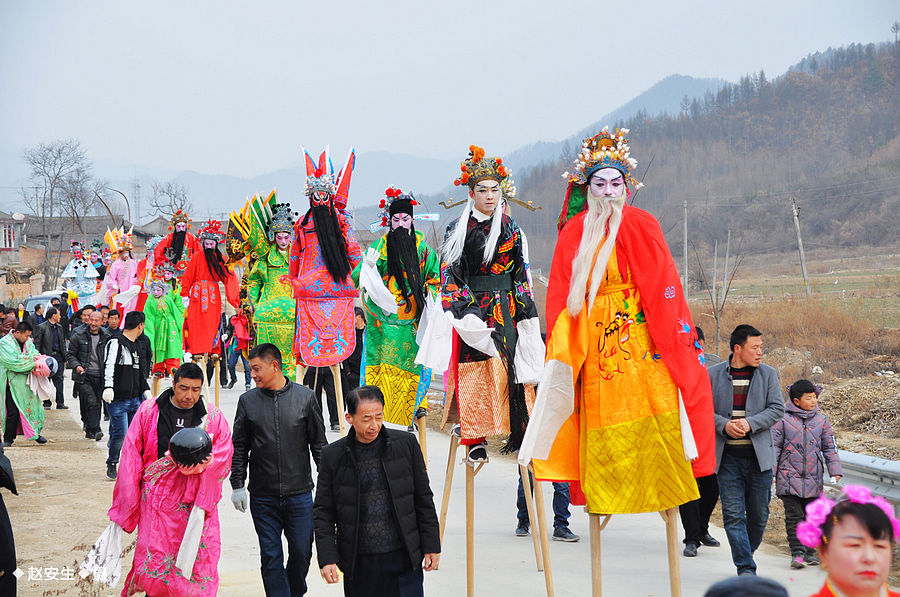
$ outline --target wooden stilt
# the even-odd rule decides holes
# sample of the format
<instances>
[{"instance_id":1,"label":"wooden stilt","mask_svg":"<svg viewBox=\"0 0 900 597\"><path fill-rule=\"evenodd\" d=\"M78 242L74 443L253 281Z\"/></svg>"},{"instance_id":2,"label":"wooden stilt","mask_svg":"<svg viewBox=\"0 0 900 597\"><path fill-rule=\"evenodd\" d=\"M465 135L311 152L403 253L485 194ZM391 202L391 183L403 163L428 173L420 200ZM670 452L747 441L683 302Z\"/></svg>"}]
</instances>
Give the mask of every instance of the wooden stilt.
<instances>
[{"instance_id":1,"label":"wooden stilt","mask_svg":"<svg viewBox=\"0 0 900 597\"><path fill-rule=\"evenodd\" d=\"M304 377L305 379L305 374L308 368L304 366L298 364L296 367L296 383L303 385Z\"/></svg>"},{"instance_id":2,"label":"wooden stilt","mask_svg":"<svg viewBox=\"0 0 900 597\"><path fill-rule=\"evenodd\" d=\"M449 504L449 500L453 477L456 454L459 446L460 437L451 434L447 467L445 477L445 482L439 521L439 533L441 545L443 541L447 512Z\"/></svg>"},{"instance_id":3,"label":"wooden stilt","mask_svg":"<svg viewBox=\"0 0 900 597\"><path fill-rule=\"evenodd\" d=\"M521 477L525 498L530 525L537 570L542 571L544 570L541 552L540 534L538 524L538 518L535 510L534 497L532 494L532 486L530 476L527 468L523 465L519 465L519 472Z\"/></svg>"},{"instance_id":4,"label":"wooden stilt","mask_svg":"<svg viewBox=\"0 0 900 597\"><path fill-rule=\"evenodd\" d=\"M680 567L677 522L677 508L671 508L661 513L666 525L667 545L670 582L670 591L672 597L681 597L682 593L681 590Z\"/></svg>"},{"instance_id":5,"label":"wooden stilt","mask_svg":"<svg viewBox=\"0 0 900 597\"><path fill-rule=\"evenodd\" d=\"M415 420L418 430L418 439L425 463L426 471L428 466L427 453L427 416L423 416Z\"/></svg>"},{"instance_id":6,"label":"wooden stilt","mask_svg":"<svg viewBox=\"0 0 900 597\"><path fill-rule=\"evenodd\" d=\"M592 597L602 597L601 542L601 533L611 518L611 515L606 515L601 522L602 515L599 514L589 513L590 544L591 554L592 588Z\"/></svg>"},{"instance_id":7,"label":"wooden stilt","mask_svg":"<svg viewBox=\"0 0 900 597\"><path fill-rule=\"evenodd\" d=\"M218 355L213 355L214 371L215 395L215 404L217 408L219 407L220 391L220 358L218 358Z\"/></svg>"},{"instance_id":8,"label":"wooden stilt","mask_svg":"<svg viewBox=\"0 0 900 597\"><path fill-rule=\"evenodd\" d=\"M339 425L340 429L340 436L342 437L346 434L344 414L344 403L342 389L342 378L339 365L330 365L331 373L333 377L338 414Z\"/></svg>"},{"instance_id":9,"label":"wooden stilt","mask_svg":"<svg viewBox=\"0 0 900 597\"><path fill-rule=\"evenodd\" d=\"M155 399L159 394L158 390L160 381L160 377L155 374L153 375L152 394Z\"/></svg>"},{"instance_id":10,"label":"wooden stilt","mask_svg":"<svg viewBox=\"0 0 900 597\"><path fill-rule=\"evenodd\" d=\"M540 481L535 480L534 485L534 495L538 526L537 527L539 533L545 580L546 593L548 597L553 597L554 593L552 577L552 570L550 560L548 531L546 521L546 516L542 485Z\"/></svg>"},{"instance_id":11,"label":"wooden stilt","mask_svg":"<svg viewBox=\"0 0 900 597\"><path fill-rule=\"evenodd\" d=\"M475 594L474 543L475 536L474 531L474 481L476 472L474 466L467 463L466 467L466 542L467 574L467 597L474 597Z\"/></svg>"}]
</instances>

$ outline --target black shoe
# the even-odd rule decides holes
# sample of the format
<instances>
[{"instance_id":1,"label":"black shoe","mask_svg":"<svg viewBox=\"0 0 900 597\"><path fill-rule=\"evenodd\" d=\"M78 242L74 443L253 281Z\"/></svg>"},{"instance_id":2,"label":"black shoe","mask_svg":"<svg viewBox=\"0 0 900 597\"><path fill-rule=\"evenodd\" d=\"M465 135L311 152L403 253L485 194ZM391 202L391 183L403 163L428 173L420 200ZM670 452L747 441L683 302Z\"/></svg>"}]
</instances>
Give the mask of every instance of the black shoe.
<instances>
[{"instance_id":1,"label":"black shoe","mask_svg":"<svg viewBox=\"0 0 900 597\"><path fill-rule=\"evenodd\" d=\"M107 464L106 476L112 480L116 480L117 476L116 464Z\"/></svg>"},{"instance_id":2,"label":"black shoe","mask_svg":"<svg viewBox=\"0 0 900 597\"><path fill-rule=\"evenodd\" d=\"M487 444L486 442L470 446L467 453L467 457L468 461L473 463L482 462L488 462Z\"/></svg>"},{"instance_id":3,"label":"black shoe","mask_svg":"<svg viewBox=\"0 0 900 597\"><path fill-rule=\"evenodd\" d=\"M249 383L245 384L245 391L250 391L251 387Z\"/></svg>"},{"instance_id":4,"label":"black shoe","mask_svg":"<svg viewBox=\"0 0 900 597\"><path fill-rule=\"evenodd\" d=\"M718 547L721 545L720 542L707 532L700 540L701 544L708 547Z\"/></svg>"},{"instance_id":5,"label":"black shoe","mask_svg":"<svg viewBox=\"0 0 900 597\"><path fill-rule=\"evenodd\" d=\"M225 388L230 390L231 389L233 388L236 383L236 380L231 380Z\"/></svg>"},{"instance_id":6,"label":"black shoe","mask_svg":"<svg viewBox=\"0 0 900 597\"><path fill-rule=\"evenodd\" d=\"M104 436L104 435L102 431L98 431L94 434L93 439L96 441L100 441Z\"/></svg>"},{"instance_id":7,"label":"black shoe","mask_svg":"<svg viewBox=\"0 0 900 597\"><path fill-rule=\"evenodd\" d=\"M572 532L568 527L555 528L551 538L555 541L570 542L578 542L580 539L580 537Z\"/></svg>"},{"instance_id":8,"label":"black shoe","mask_svg":"<svg viewBox=\"0 0 900 597\"><path fill-rule=\"evenodd\" d=\"M105 414L103 420L105 421L109 421L110 419L109 415L107 414Z\"/></svg>"},{"instance_id":9,"label":"black shoe","mask_svg":"<svg viewBox=\"0 0 900 597\"><path fill-rule=\"evenodd\" d=\"M57 405L56 408L58 410L65 410L69 409L69 407L65 405Z\"/></svg>"},{"instance_id":10,"label":"black shoe","mask_svg":"<svg viewBox=\"0 0 900 597\"><path fill-rule=\"evenodd\" d=\"M418 419L426 416L427 415L427 411L424 407L420 407L415 411L414 418L414 419Z\"/></svg>"},{"instance_id":11,"label":"black shoe","mask_svg":"<svg viewBox=\"0 0 900 597\"><path fill-rule=\"evenodd\" d=\"M41 435L39 435L36 439L35 441L39 444L45 444L49 441L46 438Z\"/></svg>"},{"instance_id":12,"label":"black shoe","mask_svg":"<svg viewBox=\"0 0 900 597\"><path fill-rule=\"evenodd\" d=\"M49 409L51 408L52 404L50 400L44 400L42 404L44 409L50 410Z\"/></svg>"},{"instance_id":13,"label":"black shoe","mask_svg":"<svg viewBox=\"0 0 900 597\"><path fill-rule=\"evenodd\" d=\"M744 568L744 569L739 570L737 574L739 576L757 576L756 571L752 569L748 568Z\"/></svg>"},{"instance_id":14,"label":"black shoe","mask_svg":"<svg viewBox=\"0 0 900 597\"><path fill-rule=\"evenodd\" d=\"M340 426L337 424L332 424L331 427L331 431L335 432L339 432L340 430Z\"/></svg>"},{"instance_id":15,"label":"black shoe","mask_svg":"<svg viewBox=\"0 0 900 597\"><path fill-rule=\"evenodd\" d=\"M683 555L686 557L696 557L698 554L698 545L694 543L689 543L684 546Z\"/></svg>"},{"instance_id":16,"label":"black shoe","mask_svg":"<svg viewBox=\"0 0 900 597\"><path fill-rule=\"evenodd\" d=\"M519 522L515 531L515 535L519 537L529 536L529 526L527 522Z\"/></svg>"},{"instance_id":17,"label":"black shoe","mask_svg":"<svg viewBox=\"0 0 900 597\"><path fill-rule=\"evenodd\" d=\"M13 445L14 441L12 440L8 441L4 441L3 444L4 447L10 447Z\"/></svg>"},{"instance_id":18,"label":"black shoe","mask_svg":"<svg viewBox=\"0 0 900 597\"><path fill-rule=\"evenodd\" d=\"M821 564L821 562L817 554L813 551L811 552L807 552L803 557L803 561L809 566L817 566Z\"/></svg>"},{"instance_id":19,"label":"black shoe","mask_svg":"<svg viewBox=\"0 0 900 597\"><path fill-rule=\"evenodd\" d=\"M805 563L803 554L796 554L791 557L790 567L793 569L802 569L806 567L806 563Z\"/></svg>"}]
</instances>

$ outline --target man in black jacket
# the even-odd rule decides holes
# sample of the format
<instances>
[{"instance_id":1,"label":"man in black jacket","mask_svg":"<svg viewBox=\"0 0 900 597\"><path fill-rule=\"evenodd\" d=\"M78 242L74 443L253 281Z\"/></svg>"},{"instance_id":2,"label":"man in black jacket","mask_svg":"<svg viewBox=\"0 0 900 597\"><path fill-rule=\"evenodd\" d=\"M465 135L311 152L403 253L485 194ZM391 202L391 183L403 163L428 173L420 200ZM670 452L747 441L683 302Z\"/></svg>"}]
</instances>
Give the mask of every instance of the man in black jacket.
<instances>
[{"instance_id":1,"label":"man in black jacket","mask_svg":"<svg viewBox=\"0 0 900 597\"><path fill-rule=\"evenodd\" d=\"M275 344L263 343L253 348L249 355L250 369L256 388L242 394L237 405L232 438L234 449L231 479L233 505L241 512L246 512L250 491L249 507L260 546L261 572L266 596L293 597L307 593L306 577L311 559L313 535L311 455L318 467L323 447L327 444L322 415L311 390L287 379L282 372L282 356ZM288 562L285 570L282 544L282 533L288 541ZM245 489L248 461L250 474L249 483Z\"/></svg>"},{"instance_id":2,"label":"man in black jacket","mask_svg":"<svg viewBox=\"0 0 900 597\"><path fill-rule=\"evenodd\" d=\"M127 430L143 399L150 399L150 388L147 381L152 365L152 353L147 345L140 338L143 334L145 319L143 312L133 311L125 315L124 330L119 334L111 336L107 343L104 364L104 387L102 398L107 404L110 418L109 431L109 452L107 460L107 478L116 479L121 448ZM98 316L102 323L102 315L99 311L92 314L91 326Z\"/></svg>"},{"instance_id":3,"label":"man in black jacket","mask_svg":"<svg viewBox=\"0 0 900 597\"><path fill-rule=\"evenodd\" d=\"M109 338L109 331L102 327L102 316L96 311L92 313L88 324L76 328L71 334L67 354L67 363L72 372L72 379L77 391L81 417L86 438L99 441L103 436L100 425L100 404L103 391L103 364L106 344Z\"/></svg>"},{"instance_id":4,"label":"man in black jacket","mask_svg":"<svg viewBox=\"0 0 900 597\"><path fill-rule=\"evenodd\" d=\"M36 327L34 337L35 348L42 354L53 357L58 363L57 373L50 377L56 389L56 409L69 409L64 403L63 388L63 378L65 367L65 334L60 323L60 312L54 307L47 308L45 321ZM50 408L51 404L49 400L43 402L44 408Z\"/></svg>"},{"instance_id":5,"label":"man in black jacket","mask_svg":"<svg viewBox=\"0 0 900 597\"><path fill-rule=\"evenodd\" d=\"M439 525L422 453L414 435L383 427L384 396L376 386L361 386L348 394L346 419L352 427L347 435L324 448L318 470L318 485L314 508L317 555L323 578L329 583L338 583L340 570L344 572L344 594L348 597L390 596L407 597L423 597L423 570L430 571L437 567L440 555Z\"/></svg>"}]
</instances>

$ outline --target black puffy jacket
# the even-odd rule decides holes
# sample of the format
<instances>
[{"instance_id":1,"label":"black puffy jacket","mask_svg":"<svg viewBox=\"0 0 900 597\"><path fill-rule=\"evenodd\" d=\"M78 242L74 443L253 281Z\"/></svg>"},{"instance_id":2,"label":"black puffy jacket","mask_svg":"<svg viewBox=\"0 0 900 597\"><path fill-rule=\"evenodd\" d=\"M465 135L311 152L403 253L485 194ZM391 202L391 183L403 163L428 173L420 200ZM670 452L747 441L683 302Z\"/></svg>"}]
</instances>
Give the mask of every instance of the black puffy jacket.
<instances>
[{"instance_id":1,"label":"black puffy jacket","mask_svg":"<svg viewBox=\"0 0 900 597\"><path fill-rule=\"evenodd\" d=\"M358 540L359 496L359 483L356 464L350 442L356 441L352 426L347 435L324 448L318 470L318 483L313 510L317 553L320 568L335 563L348 577L352 577L355 565ZM382 427L380 434L385 440L382 461L396 518L413 569L420 568L425 553L440 553L439 524L421 449L414 435L404 431L392 430Z\"/></svg>"},{"instance_id":2,"label":"black puffy jacket","mask_svg":"<svg viewBox=\"0 0 900 597\"><path fill-rule=\"evenodd\" d=\"M91 334L89 325L83 325L75 329L71 334L67 354L67 364L73 370L80 366L87 370L90 359L91 345ZM105 346L110 337L110 332L106 329L101 327L99 330L100 338L97 349L101 375L103 366L105 354ZM79 381L83 380L83 376L79 376L73 375L73 381Z\"/></svg>"},{"instance_id":3,"label":"black puffy jacket","mask_svg":"<svg viewBox=\"0 0 900 597\"><path fill-rule=\"evenodd\" d=\"M312 390L304 386L289 381L282 389L275 391L255 388L240 395L232 432L233 449L231 481L232 489L243 487L247 476L248 460L250 476L248 489L253 495L285 497L310 492L314 486L311 473L310 454L318 466L323 447L327 444L322 416Z\"/></svg>"}]
</instances>

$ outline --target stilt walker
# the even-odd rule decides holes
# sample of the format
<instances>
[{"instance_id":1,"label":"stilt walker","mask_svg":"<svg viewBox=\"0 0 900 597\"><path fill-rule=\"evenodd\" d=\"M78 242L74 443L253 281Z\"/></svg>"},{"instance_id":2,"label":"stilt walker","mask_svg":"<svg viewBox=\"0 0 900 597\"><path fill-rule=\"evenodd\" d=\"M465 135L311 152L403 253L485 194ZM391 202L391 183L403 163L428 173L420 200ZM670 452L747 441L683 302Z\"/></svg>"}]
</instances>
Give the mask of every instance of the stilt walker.
<instances>
[{"instance_id":1,"label":"stilt walker","mask_svg":"<svg viewBox=\"0 0 900 597\"><path fill-rule=\"evenodd\" d=\"M474 595L474 477L488 459L486 437L508 433L504 452L511 453L520 448L534 395L533 384L539 380L544 357L544 348L530 282L523 234L514 220L504 213L502 184L508 182L509 174L500 158L487 158L482 148L471 145L469 157L461 165L462 174L455 184L469 186L468 199L460 217L448 226L443 247L441 268L443 319L431 318L418 361L443 372L449 366L443 425L457 423L453 428L447 478L441 512L443 530L456 449L459 443L466 446L467 565L468 595Z\"/></svg>"},{"instance_id":2,"label":"stilt walker","mask_svg":"<svg viewBox=\"0 0 900 597\"><path fill-rule=\"evenodd\" d=\"M179 291L166 278L164 272L174 272L174 267L167 262L152 272L148 282L149 295L144 305L143 311L145 315L145 333L150 340L153 353L153 395L157 396L158 383L161 378L166 377L181 364L183 353L184 304Z\"/></svg>"},{"instance_id":3,"label":"stilt walker","mask_svg":"<svg viewBox=\"0 0 900 597\"><path fill-rule=\"evenodd\" d=\"M601 595L600 532L612 515L659 511L666 523L672 596L681 595L676 544L675 507L699 496L694 476L710 475L715 469L713 411L710 384L677 271L657 221L649 213L626 205L627 197L641 186L631 175L638 162L631 158L625 130L604 131L585 141L572 174L565 173L569 186L559 223L561 229L552 264L547 299L548 352L536 402L519 456L520 465L533 464L537 480L569 481L574 504L585 503L590 519L594 596Z\"/></svg>"},{"instance_id":4,"label":"stilt walker","mask_svg":"<svg viewBox=\"0 0 900 597\"><path fill-rule=\"evenodd\" d=\"M74 257L70 260L61 276L66 281L65 286L69 294L70 299L75 299L73 306L75 310L85 305L94 304L97 290L99 274L86 256L84 243L72 239L71 251Z\"/></svg>"},{"instance_id":5,"label":"stilt walker","mask_svg":"<svg viewBox=\"0 0 900 597\"><path fill-rule=\"evenodd\" d=\"M368 313L360 384L378 385L385 397L384 422L406 426L411 431L418 422L422 450L425 455L425 417L427 413L427 393L431 380L431 371L414 362L419 345L417 335L424 332L426 326L420 326L428 301L432 303L431 313L440 308L440 264L438 255L425 241L423 234L415 228L413 211L417 203L413 194L404 194L400 189L388 188L380 204L382 215L372 228L388 227L388 231L367 250L364 258L352 272L353 281L362 292L363 307Z\"/></svg>"},{"instance_id":6,"label":"stilt walker","mask_svg":"<svg viewBox=\"0 0 900 597\"><path fill-rule=\"evenodd\" d=\"M355 153L351 148L346 162L338 177L334 176L327 150L322 153L317 164L308 152L304 150L307 173L306 193L311 207L295 224L288 274L281 280L291 286L296 303L296 324L293 343L293 353L300 366L300 377L309 366L328 366L333 376L339 413L340 434L344 435L343 401L339 363L351 355L355 347L355 318L353 299L359 295L350 277L351 270L361 261L361 251L346 210L350 183L355 163Z\"/></svg>"},{"instance_id":7,"label":"stilt walker","mask_svg":"<svg viewBox=\"0 0 900 597\"><path fill-rule=\"evenodd\" d=\"M219 281L225 286L226 299L233 307L238 308L238 298L239 286L237 277L226 264L218 245L226 237L219 221L209 220L200 231L202 250L192 256L181 279L183 303L186 309L184 331L184 339L185 351L190 354L194 362L203 361L202 368L206 372L207 360L211 359L215 365L218 361L218 347L220 340L220 325L223 308L219 288ZM215 382L218 394L219 378L216 374ZM207 396L210 396L207 382Z\"/></svg>"},{"instance_id":8,"label":"stilt walker","mask_svg":"<svg viewBox=\"0 0 900 597\"><path fill-rule=\"evenodd\" d=\"M107 229L104 239L112 254L117 256L109 266L103 282L100 300L103 304L119 310L123 326L125 317L130 312L136 310L138 298L141 288L137 273L137 262L133 256L132 230L126 233L122 227L114 230Z\"/></svg>"}]
</instances>

